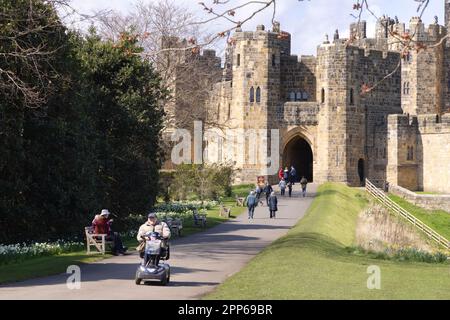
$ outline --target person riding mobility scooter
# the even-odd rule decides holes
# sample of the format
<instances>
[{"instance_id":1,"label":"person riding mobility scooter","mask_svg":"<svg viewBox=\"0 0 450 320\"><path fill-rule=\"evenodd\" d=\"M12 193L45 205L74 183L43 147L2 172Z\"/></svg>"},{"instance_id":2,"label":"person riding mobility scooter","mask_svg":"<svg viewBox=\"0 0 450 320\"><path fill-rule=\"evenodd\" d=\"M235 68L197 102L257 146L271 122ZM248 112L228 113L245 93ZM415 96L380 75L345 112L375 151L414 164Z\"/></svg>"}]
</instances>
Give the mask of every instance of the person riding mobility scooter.
<instances>
[{"instance_id":1,"label":"person riding mobility scooter","mask_svg":"<svg viewBox=\"0 0 450 320\"><path fill-rule=\"evenodd\" d=\"M148 221L140 227L137 237L141 243L138 248L138 250L143 261L136 271L135 282L138 286L142 281L159 280L162 285L167 285L170 280L170 265L166 263L160 263L160 260L167 261L170 257L170 248L169 246L170 230L166 223L158 221L155 212L148 215Z\"/></svg>"}]
</instances>

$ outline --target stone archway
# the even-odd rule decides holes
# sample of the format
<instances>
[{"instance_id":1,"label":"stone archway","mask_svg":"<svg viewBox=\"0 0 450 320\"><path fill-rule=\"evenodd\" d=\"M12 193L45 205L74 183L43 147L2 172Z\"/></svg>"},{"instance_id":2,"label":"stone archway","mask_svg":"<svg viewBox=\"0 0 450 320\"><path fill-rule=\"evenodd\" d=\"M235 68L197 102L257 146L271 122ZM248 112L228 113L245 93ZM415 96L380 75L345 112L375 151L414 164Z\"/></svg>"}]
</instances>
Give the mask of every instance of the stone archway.
<instances>
[{"instance_id":1,"label":"stone archway","mask_svg":"<svg viewBox=\"0 0 450 320\"><path fill-rule=\"evenodd\" d=\"M297 172L297 178L298 182L304 175L310 183L314 180L313 161L313 151L310 144L306 139L299 135L297 135L291 138L284 148L283 155L283 168L288 167L294 166Z\"/></svg>"}]
</instances>

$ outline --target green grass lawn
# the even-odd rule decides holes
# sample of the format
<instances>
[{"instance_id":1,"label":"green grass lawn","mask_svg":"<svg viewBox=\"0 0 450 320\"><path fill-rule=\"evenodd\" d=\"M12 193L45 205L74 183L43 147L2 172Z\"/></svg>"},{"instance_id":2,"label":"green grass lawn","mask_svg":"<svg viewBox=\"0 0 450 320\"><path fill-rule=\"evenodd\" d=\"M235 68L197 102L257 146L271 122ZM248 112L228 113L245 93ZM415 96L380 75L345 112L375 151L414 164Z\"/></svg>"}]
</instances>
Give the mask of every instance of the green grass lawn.
<instances>
[{"instance_id":1,"label":"green grass lawn","mask_svg":"<svg viewBox=\"0 0 450 320\"><path fill-rule=\"evenodd\" d=\"M0 284L19 281L34 278L58 274L66 272L67 267L71 265L76 265L98 261L107 257L112 257L108 254L104 256L99 254L87 256L86 251L80 251L71 253L54 256L49 256L34 258L18 263L14 263L0 266Z\"/></svg>"},{"instance_id":2,"label":"green grass lawn","mask_svg":"<svg viewBox=\"0 0 450 320\"><path fill-rule=\"evenodd\" d=\"M318 194L307 214L288 234L275 242L258 255L240 272L230 278L213 293L204 298L209 299L340 299L450 299L450 264L432 264L390 261L373 259L366 256L349 253L345 248L354 245L357 216L368 203L362 191L337 184L328 183L320 187ZM373 265L379 266L381 270L381 290L368 290L367 285L368 276L367 268Z\"/></svg>"},{"instance_id":3,"label":"green grass lawn","mask_svg":"<svg viewBox=\"0 0 450 320\"><path fill-rule=\"evenodd\" d=\"M27 279L40 277L62 273L66 272L67 265L78 265L84 263L89 263L112 257L110 254L102 255L98 254L94 255L87 255L85 250L81 251L53 256L40 257L34 258L17 263L13 263L5 265L0 265L0 284L25 280ZM194 220L190 219L183 222L182 236L185 237L195 233L204 231L228 220L228 219L219 216L219 208L217 207L207 211L207 224L206 228L194 226ZM233 188L233 196L223 200L224 205L231 208L231 214L233 218L245 212L245 208L235 206L235 202L234 195L242 193L244 189L248 191L248 186L237 186ZM134 251L138 243L135 238L125 238L123 241L124 245L128 247L130 251Z\"/></svg>"},{"instance_id":4,"label":"green grass lawn","mask_svg":"<svg viewBox=\"0 0 450 320\"><path fill-rule=\"evenodd\" d=\"M388 197L409 212L422 221L434 230L446 238L450 240L450 213L441 210L437 210L433 211L424 209L416 206L407 201L402 198L392 194Z\"/></svg>"}]
</instances>

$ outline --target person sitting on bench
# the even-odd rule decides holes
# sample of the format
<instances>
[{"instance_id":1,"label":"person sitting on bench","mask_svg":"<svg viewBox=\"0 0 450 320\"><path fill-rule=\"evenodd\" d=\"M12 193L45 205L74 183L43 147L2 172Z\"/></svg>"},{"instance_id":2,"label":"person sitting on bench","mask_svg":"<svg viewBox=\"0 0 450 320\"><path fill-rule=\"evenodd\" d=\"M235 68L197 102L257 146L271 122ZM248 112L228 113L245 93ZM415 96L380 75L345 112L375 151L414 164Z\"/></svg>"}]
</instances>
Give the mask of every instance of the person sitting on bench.
<instances>
[{"instance_id":1,"label":"person sitting on bench","mask_svg":"<svg viewBox=\"0 0 450 320\"><path fill-rule=\"evenodd\" d=\"M116 232L112 232L111 225L113 221L110 217L110 213L108 209L103 209L100 214L95 216L94 220L92 221L92 225L94 229L95 234L107 234L106 240L113 242L112 254L116 256L120 254L124 255L127 250L127 248L123 246L122 241L120 235Z\"/></svg>"}]
</instances>

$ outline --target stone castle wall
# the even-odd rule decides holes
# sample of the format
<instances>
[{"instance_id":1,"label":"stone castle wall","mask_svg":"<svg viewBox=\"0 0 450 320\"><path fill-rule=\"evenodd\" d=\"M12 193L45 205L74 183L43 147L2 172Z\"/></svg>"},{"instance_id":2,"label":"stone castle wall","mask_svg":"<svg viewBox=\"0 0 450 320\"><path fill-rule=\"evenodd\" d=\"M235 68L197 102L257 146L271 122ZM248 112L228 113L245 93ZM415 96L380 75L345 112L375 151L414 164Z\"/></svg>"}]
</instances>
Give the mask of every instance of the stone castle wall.
<instances>
[{"instance_id":1,"label":"stone castle wall","mask_svg":"<svg viewBox=\"0 0 450 320\"><path fill-rule=\"evenodd\" d=\"M442 116L428 115L418 116L419 134L418 140L419 144L419 156L422 157L418 159L419 165L419 173L423 175L422 182L419 186L421 190L432 192L446 193L450 192L450 114L446 114Z\"/></svg>"},{"instance_id":2,"label":"stone castle wall","mask_svg":"<svg viewBox=\"0 0 450 320\"><path fill-rule=\"evenodd\" d=\"M415 205L423 208L429 210L442 210L448 212L450 215L450 195L418 194L409 190L396 185L389 185L389 192L399 196Z\"/></svg>"},{"instance_id":3,"label":"stone castle wall","mask_svg":"<svg viewBox=\"0 0 450 320\"><path fill-rule=\"evenodd\" d=\"M450 188L450 113L440 117L435 115L423 115L416 117L410 117L407 115L395 115L389 116L388 135L388 170L387 179L389 182L414 191L418 190L423 191L444 193L449 192Z\"/></svg>"}]
</instances>

